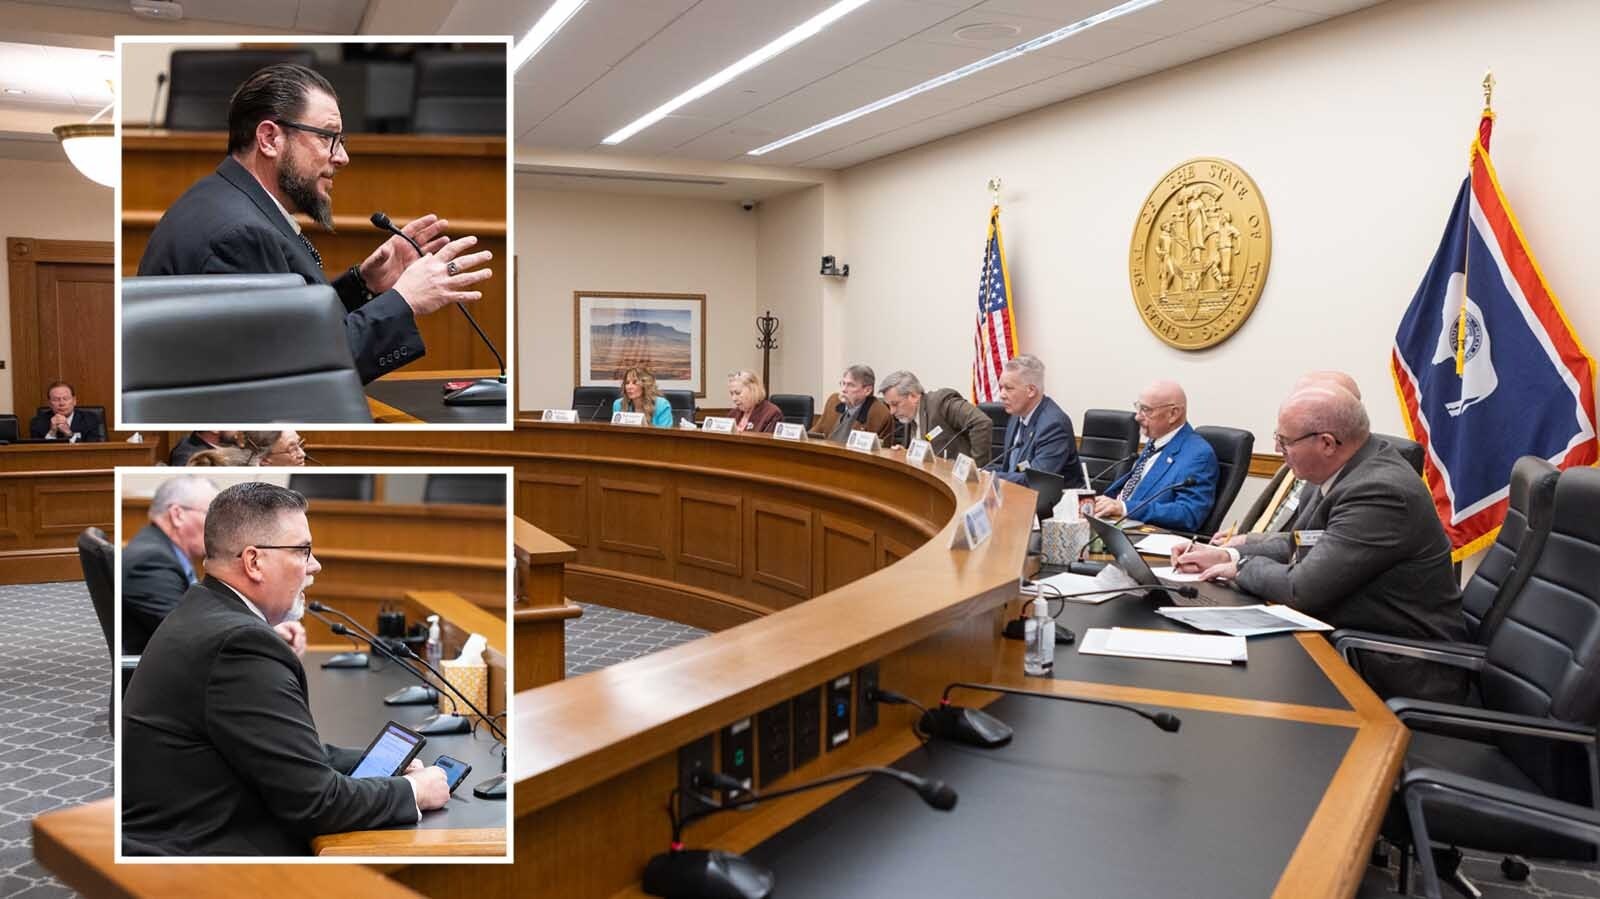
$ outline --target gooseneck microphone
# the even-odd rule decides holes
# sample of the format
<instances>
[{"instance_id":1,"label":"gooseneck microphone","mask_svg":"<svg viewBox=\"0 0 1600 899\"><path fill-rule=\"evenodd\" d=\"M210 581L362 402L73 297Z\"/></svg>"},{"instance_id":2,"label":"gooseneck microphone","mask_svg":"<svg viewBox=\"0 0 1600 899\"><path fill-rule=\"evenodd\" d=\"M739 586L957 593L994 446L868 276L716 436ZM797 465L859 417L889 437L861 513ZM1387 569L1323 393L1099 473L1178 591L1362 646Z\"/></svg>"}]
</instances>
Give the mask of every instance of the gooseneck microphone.
<instances>
[{"instance_id":1,"label":"gooseneck microphone","mask_svg":"<svg viewBox=\"0 0 1600 899\"><path fill-rule=\"evenodd\" d=\"M1085 486L1091 487L1093 480L1115 469L1119 466L1127 462L1137 459L1141 452L1139 449L1131 453L1102 467L1091 476Z\"/></svg>"},{"instance_id":2,"label":"gooseneck microphone","mask_svg":"<svg viewBox=\"0 0 1600 899\"><path fill-rule=\"evenodd\" d=\"M1125 511L1124 515L1111 524L1117 526L1132 517L1134 512L1141 511L1155 500L1168 493L1197 485L1197 479L1193 476L1188 476L1181 482L1160 489L1131 508Z\"/></svg>"},{"instance_id":3,"label":"gooseneck microphone","mask_svg":"<svg viewBox=\"0 0 1600 899\"><path fill-rule=\"evenodd\" d=\"M919 736L938 737L981 748L994 748L1008 744L1013 736L1013 728L982 710L954 705L950 702L950 693L957 688L961 688L1108 707L1127 711L1149 720L1164 732L1178 732L1182 720L1168 712L1151 713L1130 705L990 684L955 682L946 687L938 706L925 711L915 726ZM880 690L880 700L897 705L906 697Z\"/></svg>"},{"instance_id":4,"label":"gooseneck microphone","mask_svg":"<svg viewBox=\"0 0 1600 899\"><path fill-rule=\"evenodd\" d=\"M943 448L936 451L935 454L941 458L947 458L946 454L955 441L970 430L977 422L972 422L967 425L945 439Z\"/></svg>"},{"instance_id":5,"label":"gooseneck microphone","mask_svg":"<svg viewBox=\"0 0 1600 899\"><path fill-rule=\"evenodd\" d=\"M166 72L162 71L157 73L156 80L156 87L152 99L152 104L148 123L147 127L151 130L155 130L157 126L156 119L163 88L168 80L168 76Z\"/></svg>"},{"instance_id":6,"label":"gooseneck microphone","mask_svg":"<svg viewBox=\"0 0 1600 899\"><path fill-rule=\"evenodd\" d=\"M771 895L775 877L771 871L737 854L716 850L685 850L682 841L682 830L692 822L726 811L747 809L762 802L862 777L887 777L916 792L928 806L941 811L953 810L958 800L957 793L942 781L922 777L891 767L864 767L839 773L783 789L758 794L744 790L741 783L725 776L700 772L690 782L698 788L720 787L729 792L729 803L711 805L686 815L680 813L680 790L673 788L666 808L672 827L671 850L652 857L646 865L641 885L648 895L677 899L703 899L707 897L762 899ZM741 795L735 800L731 797L735 788Z\"/></svg>"},{"instance_id":7,"label":"gooseneck microphone","mask_svg":"<svg viewBox=\"0 0 1600 899\"><path fill-rule=\"evenodd\" d=\"M352 651L338 653L321 663L323 669L364 669L370 667L370 658L367 652L360 651L360 641L352 634L340 632L344 625L331 621L314 611L306 612L326 625L336 634L347 637L355 647Z\"/></svg>"},{"instance_id":8,"label":"gooseneck microphone","mask_svg":"<svg viewBox=\"0 0 1600 899\"><path fill-rule=\"evenodd\" d=\"M472 328L494 357L500 370L498 378L488 378L476 379L472 384L446 395L444 399L444 405L504 405L506 401L506 368L503 358L498 350L463 304L452 303L466 318ZM413 247L419 257L426 255L416 241L396 226L385 213L378 211L369 216L372 224L379 229L400 237Z\"/></svg>"}]
</instances>

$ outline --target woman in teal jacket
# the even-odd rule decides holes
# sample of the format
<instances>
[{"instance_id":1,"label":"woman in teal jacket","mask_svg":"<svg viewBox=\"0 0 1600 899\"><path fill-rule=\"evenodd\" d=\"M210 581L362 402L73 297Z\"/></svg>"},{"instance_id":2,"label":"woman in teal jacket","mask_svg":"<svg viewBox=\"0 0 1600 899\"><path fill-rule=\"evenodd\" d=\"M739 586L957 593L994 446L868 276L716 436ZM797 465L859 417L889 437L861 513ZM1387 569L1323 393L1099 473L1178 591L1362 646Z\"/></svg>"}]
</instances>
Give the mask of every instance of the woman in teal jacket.
<instances>
[{"instance_id":1,"label":"woman in teal jacket","mask_svg":"<svg viewBox=\"0 0 1600 899\"><path fill-rule=\"evenodd\" d=\"M613 402L613 412L644 412L649 422L655 427L668 428L673 427L674 419L669 401L661 395L653 374L643 367L633 367L626 370L623 377L622 396Z\"/></svg>"}]
</instances>

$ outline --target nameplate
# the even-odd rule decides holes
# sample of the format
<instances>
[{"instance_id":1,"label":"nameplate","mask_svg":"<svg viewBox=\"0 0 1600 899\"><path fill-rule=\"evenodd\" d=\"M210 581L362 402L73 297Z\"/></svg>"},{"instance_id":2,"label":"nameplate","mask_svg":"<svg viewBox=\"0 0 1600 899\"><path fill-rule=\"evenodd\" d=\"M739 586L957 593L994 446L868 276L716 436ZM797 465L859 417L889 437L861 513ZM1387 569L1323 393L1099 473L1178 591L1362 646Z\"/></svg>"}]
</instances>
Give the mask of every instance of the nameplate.
<instances>
[{"instance_id":1,"label":"nameplate","mask_svg":"<svg viewBox=\"0 0 1600 899\"><path fill-rule=\"evenodd\" d=\"M878 435L874 432L858 430L850 431L846 445L847 449L860 452L875 452L880 446Z\"/></svg>"},{"instance_id":2,"label":"nameplate","mask_svg":"<svg viewBox=\"0 0 1600 899\"><path fill-rule=\"evenodd\" d=\"M642 426L644 423L644 412L625 412L619 411L613 413L611 421L613 425L636 426Z\"/></svg>"},{"instance_id":3,"label":"nameplate","mask_svg":"<svg viewBox=\"0 0 1600 899\"><path fill-rule=\"evenodd\" d=\"M913 439L906 453L906 461L911 464L921 465L927 458L931 450L931 444L928 440Z\"/></svg>"},{"instance_id":4,"label":"nameplate","mask_svg":"<svg viewBox=\"0 0 1600 899\"><path fill-rule=\"evenodd\" d=\"M977 480L975 461L969 456L963 453L958 453L952 471L952 476L956 479L962 481L972 481Z\"/></svg>"},{"instance_id":5,"label":"nameplate","mask_svg":"<svg viewBox=\"0 0 1600 899\"><path fill-rule=\"evenodd\" d=\"M985 505L990 507L991 512L999 510L1003 505L1003 497L998 487L999 479L996 473L984 471L982 475L987 477L988 487L985 493Z\"/></svg>"},{"instance_id":6,"label":"nameplate","mask_svg":"<svg viewBox=\"0 0 1600 899\"><path fill-rule=\"evenodd\" d=\"M546 409L542 411L541 422L574 423L578 422L578 415L576 409Z\"/></svg>"},{"instance_id":7,"label":"nameplate","mask_svg":"<svg viewBox=\"0 0 1600 899\"><path fill-rule=\"evenodd\" d=\"M777 439L797 441L802 441L806 439L806 432L803 426L797 423L779 423L776 427L774 434Z\"/></svg>"},{"instance_id":8,"label":"nameplate","mask_svg":"<svg viewBox=\"0 0 1600 899\"><path fill-rule=\"evenodd\" d=\"M713 433L733 433L735 428L735 423L734 419L725 417L708 417L703 420L702 430Z\"/></svg>"},{"instance_id":9,"label":"nameplate","mask_svg":"<svg viewBox=\"0 0 1600 899\"><path fill-rule=\"evenodd\" d=\"M982 501L975 504L962 514L961 525L953 536L950 549L975 549L990 537L992 530L988 507Z\"/></svg>"}]
</instances>

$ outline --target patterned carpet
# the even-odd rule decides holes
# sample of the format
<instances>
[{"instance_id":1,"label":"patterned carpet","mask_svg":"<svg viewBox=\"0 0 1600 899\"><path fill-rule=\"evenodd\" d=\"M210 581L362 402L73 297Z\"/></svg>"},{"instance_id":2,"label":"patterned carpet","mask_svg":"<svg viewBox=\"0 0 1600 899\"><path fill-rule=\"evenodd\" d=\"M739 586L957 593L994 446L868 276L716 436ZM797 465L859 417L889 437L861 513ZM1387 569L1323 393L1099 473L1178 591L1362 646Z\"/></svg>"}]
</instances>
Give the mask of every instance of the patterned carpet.
<instances>
[{"instance_id":1,"label":"patterned carpet","mask_svg":"<svg viewBox=\"0 0 1600 899\"><path fill-rule=\"evenodd\" d=\"M584 610L582 616L566 621L566 676L572 677L678 645L706 635L705 631L661 619L590 604L580 604Z\"/></svg>"}]
</instances>

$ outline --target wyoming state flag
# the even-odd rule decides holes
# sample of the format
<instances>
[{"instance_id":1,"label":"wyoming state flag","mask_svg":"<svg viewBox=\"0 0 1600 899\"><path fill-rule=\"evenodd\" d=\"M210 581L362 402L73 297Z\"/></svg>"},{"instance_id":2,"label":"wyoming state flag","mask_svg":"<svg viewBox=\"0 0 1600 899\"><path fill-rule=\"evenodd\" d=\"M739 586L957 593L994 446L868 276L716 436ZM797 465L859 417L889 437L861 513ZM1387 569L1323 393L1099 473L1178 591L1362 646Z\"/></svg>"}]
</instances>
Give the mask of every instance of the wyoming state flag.
<instances>
[{"instance_id":1,"label":"wyoming state flag","mask_svg":"<svg viewBox=\"0 0 1600 899\"><path fill-rule=\"evenodd\" d=\"M1501 190L1488 155L1492 114L1486 110L1472 148L1470 171L1460 189L1437 252L1397 331L1390 365L1410 435L1426 448L1424 476L1458 560L1492 543L1505 516L1511 470L1517 458L1531 453L1562 467L1594 464L1600 451L1596 436L1595 364L1580 343L1535 260Z\"/></svg>"}]
</instances>

